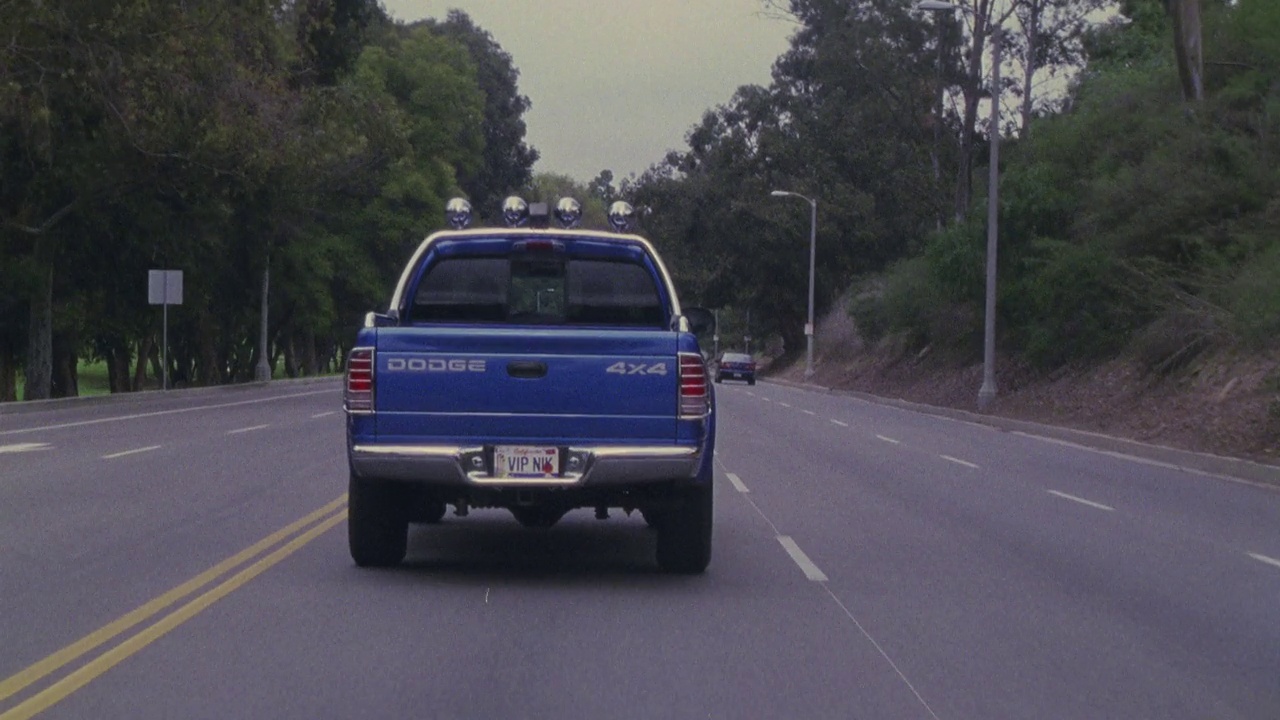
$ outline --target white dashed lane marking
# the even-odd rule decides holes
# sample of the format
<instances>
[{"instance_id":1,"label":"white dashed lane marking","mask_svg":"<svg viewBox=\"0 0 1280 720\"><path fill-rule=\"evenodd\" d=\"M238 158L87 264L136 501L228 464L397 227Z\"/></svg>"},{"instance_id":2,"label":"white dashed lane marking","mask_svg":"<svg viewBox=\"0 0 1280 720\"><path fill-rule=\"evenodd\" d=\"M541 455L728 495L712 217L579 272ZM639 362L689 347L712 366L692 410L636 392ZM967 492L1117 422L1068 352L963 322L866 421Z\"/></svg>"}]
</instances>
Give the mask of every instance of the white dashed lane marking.
<instances>
[{"instance_id":1,"label":"white dashed lane marking","mask_svg":"<svg viewBox=\"0 0 1280 720\"><path fill-rule=\"evenodd\" d=\"M844 427L848 427L850 426L846 423L839 420L831 419L830 422L839 426Z\"/></svg>"},{"instance_id":2,"label":"white dashed lane marking","mask_svg":"<svg viewBox=\"0 0 1280 720\"><path fill-rule=\"evenodd\" d=\"M789 536L779 535L777 539L788 554L804 573L807 579L817 582L828 582L828 577L812 561Z\"/></svg>"},{"instance_id":3,"label":"white dashed lane marking","mask_svg":"<svg viewBox=\"0 0 1280 720\"><path fill-rule=\"evenodd\" d=\"M804 413L811 416L816 416L816 412L809 410L803 410Z\"/></svg>"},{"instance_id":4,"label":"white dashed lane marking","mask_svg":"<svg viewBox=\"0 0 1280 720\"><path fill-rule=\"evenodd\" d=\"M1047 490L1048 493L1056 496L1065 499L1084 505L1098 509L1108 511L1114 511L1114 508L1106 505L1054 490Z\"/></svg>"},{"instance_id":5,"label":"white dashed lane marking","mask_svg":"<svg viewBox=\"0 0 1280 720\"><path fill-rule=\"evenodd\" d=\"M161 445L155 445L142 448L133 449L101 456L101 459L114 459L127 456L153 451L161 448Z\"/></svg>"},{"instance_id":6,"label":"white dashed lane marking","mask_svg":"<svg viewBox=\"0 0 1280 720\"><path fill-rule=\"evenodd\" d=\"M52 449L52 446L48 443L17 443L19 444L0 445L0 454L6 454L28 452L40 451Z\"/></svg>"},{"instance_id":7,"label":"white dashed lane marking","mask_svg":"<svg viewBox=\"0 0 1280 720\"><path fill-rule=\"evenodd\" d=\"M973 463L947 455L940 455L941 458L948 461L974 469L978 469L979 466Z\"/></svg>"},{"instance_id":8,"label":"white dashed lane marking","mask_svg":"<svg viewBox=\"0 0 1280 720\"><path fill-rule=\"evenodd\" d=\"M732 473L726 473L727 477L736 490L741 493L746 493L750 492L748 488L736 474Z\"/></svg>"},{"instance_id":9,"label":"white dashed lane marking","mask_svg":"<svg viewBox=\"0 0 1280 720\"><path fill-rule=\"evenodd\" d=\"M793 406L785 402L779 401L780 405L787 408L791 408Z\"/></svg>"},{"instance_id":10,"label":"white dashed lane marking","mask_svg":"<svg viewBox=\"0 0 1280 720\"><path fill-rule=\"evenodd\" d=\"M269 427L269 424L260 425L237 429L229 431L225 434L230 435L251 432Z\"/></svg>"},{"instance_id":11,"label":"white dashed lane marking","mask_svg":"<svg viewBox=\"0 0 1280 720\"><path fill-rule=\"evenodd\" d=\"M337 411L329 411L315 414L311 416L312 419L316 419L326 417L331 415L336 414Z\"/></svg>"},{"instance_id":12,"label":"white dashed lane marking","mask_svg":"<svg viewBox=\"0 0 1280 720\"><path fill-rule=\"evenodd\" d=\"M1251 552L1247 554L1252 558L1258 561L1280 568L1280 560L1256 553Z\"/></svg>"},{"instance_id":13,"label":"white dashed lane marking","mask_svg":"<svg viewBox=\"0 0 1280 720\"><path fill-rule=\"evenodd\" d=\"M900 441L893 438L882 435L877 434L876 438L881 440L887 442L894 444L900 444Z\"/></svg>"}]
</instances>

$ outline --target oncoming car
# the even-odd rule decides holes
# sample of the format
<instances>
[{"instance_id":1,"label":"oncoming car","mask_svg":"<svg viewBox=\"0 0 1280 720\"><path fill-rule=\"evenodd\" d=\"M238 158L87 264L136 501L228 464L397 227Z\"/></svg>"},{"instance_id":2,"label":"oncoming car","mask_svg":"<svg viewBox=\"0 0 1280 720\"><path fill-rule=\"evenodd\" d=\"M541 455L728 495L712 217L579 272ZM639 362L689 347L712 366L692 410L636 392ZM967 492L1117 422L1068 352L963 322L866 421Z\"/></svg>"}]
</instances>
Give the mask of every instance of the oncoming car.
<instances>
[{"instance_id":1,"label":"oncoming car","mask_svg":"<svg viewBox=\"0 0 1280 720\"><path fill-rule=\"evenodd\" d=\"M720 383L724 379L745 380L750 386L755 384L756 365L754 359L749 355L742 353L731 353L725 352L717 364L714 379L715 383Z\"/></svg>"}]
</instances>

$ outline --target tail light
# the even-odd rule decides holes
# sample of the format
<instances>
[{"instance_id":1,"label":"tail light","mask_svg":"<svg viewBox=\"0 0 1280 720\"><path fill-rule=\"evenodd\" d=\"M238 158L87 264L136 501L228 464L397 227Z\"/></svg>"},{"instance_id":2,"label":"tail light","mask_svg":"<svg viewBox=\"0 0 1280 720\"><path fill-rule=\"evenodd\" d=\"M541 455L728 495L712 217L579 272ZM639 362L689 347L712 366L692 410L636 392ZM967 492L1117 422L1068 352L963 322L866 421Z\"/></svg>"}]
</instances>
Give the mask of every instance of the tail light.
<instances>
[{"instance_id":1,"label":"tail light","mask_svg":"<svg viewBox=\"0 0 1280 720\"><path fill-rule=\"evenodd\" d=\"M348 412L359 413L370 413L374 411L374 347L359 347L353 349L348 356L344 397L344 406Z\"/></svg>"},{"instance_id":2,"label":"tail light","mask_svg":"<svg viewBox=\"0 0 1280 720\"><path fill-rule=\"evenodd\" d=\"M679 353L680 418L685 419L701 418L709 414L710 402L706 368L702 357L695 353Z\"/></svg>"}]
</instances>

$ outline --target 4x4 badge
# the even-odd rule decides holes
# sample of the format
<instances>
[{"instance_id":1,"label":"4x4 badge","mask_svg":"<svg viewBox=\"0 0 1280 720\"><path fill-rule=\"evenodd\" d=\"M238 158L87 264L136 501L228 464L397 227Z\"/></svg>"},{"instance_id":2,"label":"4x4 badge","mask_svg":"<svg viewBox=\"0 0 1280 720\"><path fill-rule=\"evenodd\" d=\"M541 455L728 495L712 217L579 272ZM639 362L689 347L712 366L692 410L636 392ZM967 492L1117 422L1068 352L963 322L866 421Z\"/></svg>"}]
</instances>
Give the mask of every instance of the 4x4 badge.
<instances>
[{"instance_id":1,"label":"4x4 badge","mask_svg":"<svg viewBox=\"0 0 1280 720\"><path fill-rule=\"evenodd\" d=\"M606 372L611 374L632 375L667 375L667 365L664 363L649 364L645 363L628 363L624 361L619 361L607 367Z\"/></svg>"}]
</instances>

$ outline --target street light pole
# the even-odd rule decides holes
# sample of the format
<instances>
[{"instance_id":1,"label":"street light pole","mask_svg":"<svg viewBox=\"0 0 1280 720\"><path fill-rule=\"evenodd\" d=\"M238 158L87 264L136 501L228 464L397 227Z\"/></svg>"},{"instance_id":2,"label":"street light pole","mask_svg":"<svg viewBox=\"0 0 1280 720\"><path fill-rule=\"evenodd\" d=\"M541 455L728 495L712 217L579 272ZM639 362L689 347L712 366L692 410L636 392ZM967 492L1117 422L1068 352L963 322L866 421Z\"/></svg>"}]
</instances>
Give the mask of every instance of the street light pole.
<instances>
[{"instance_id":1,"label":"street light pole","mask_svg":"<svg viewBox=\"0 0 1280 720\"><path fill-rule=\"evenodd\" d=\"M983 382L978 394L978 408L986 410L998 392L995 376L995 334L998 242L1000 110L1002 47L1002 29L998 25L991 30L993 62L990 94L991 104L989 134L989 173L985 294ZM942 0L919 0L915 7L920 10L935 11L956 11L973 12L968 6L958 5Z\"/></svg>"},{"instance_id":2,"label":"street light pole","mask_svg":"<svg viewBox=\"0 0 1280 720\"><path fill-rule=\"evenodd\" d=\"M805 379L811 378L814 373L814 367L813 358L814 354L815 312L815 272L816 250L816 200L794 192L774 190L770 195L774 197L784 197L789 196L799 198L809 203L811 208L808 301L808 321L805 328L806 340L806 362Z\"/></svg>"},{"instance_id":3,"label":"street light pole","mask_svg":"<svg viewBox=\"0 0 1280 720\"><path fill-rule=\"evenodd\" d=\"M932 166L935 184L935 188L941 188L941 127L944 108L943 65L943 43L944 35L942 24L938 22L938 31L936 61L936 96L935 113L933 127ZM941 231L943 226L943 212L940 208L936 214L936 229Z\"/></svg>"},{"instance_id":4,"label":"street light pole","mask_svg":"<svg viewBox=\"0 0 1280 720\"><path fill-rule=\"evenodd\" d=\"M1002 29L996 28L992 35L993 59L989 148L988 235L987 241L984 340L984 375L978 398L979 408L985 410L997 394L997 389L994 370L995 356L995 324L998 238L999 157L1000 131L999 127L1002 37Z\"/></svg>"},{"instance_id":5,"label":"street light pole","mask_svg":"<svg viewBox=\"0 0 1280 720\"><path fill-rule=\"evenodd\" d=\"M268 327L269 307L268 303L269 289L269 254L264 269L262 281L262 294L260 314L259 360L255 368L255 380L261 382L269 381L271 377L271 369L267 358L268 352Z\"/></svg>"}]
</instances>

